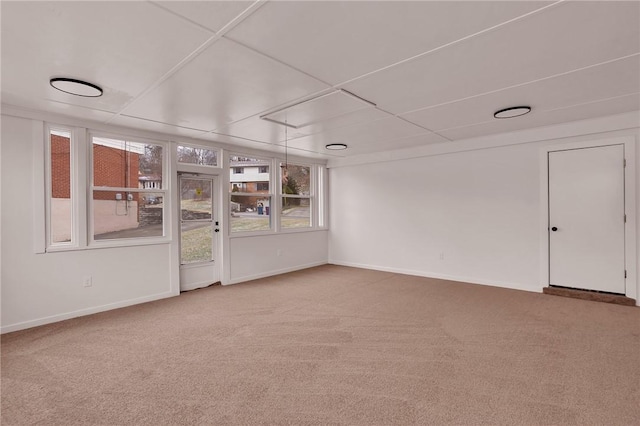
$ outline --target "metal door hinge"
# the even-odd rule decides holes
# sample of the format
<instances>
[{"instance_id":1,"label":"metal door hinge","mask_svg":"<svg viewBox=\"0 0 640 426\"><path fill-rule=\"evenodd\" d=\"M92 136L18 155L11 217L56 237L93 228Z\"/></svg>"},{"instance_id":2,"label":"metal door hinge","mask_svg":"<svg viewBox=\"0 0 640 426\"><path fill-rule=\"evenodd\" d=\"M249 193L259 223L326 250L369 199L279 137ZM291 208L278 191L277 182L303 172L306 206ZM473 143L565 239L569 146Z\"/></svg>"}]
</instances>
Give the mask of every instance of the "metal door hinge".
<instances>
[{"instance_id":1,"label":"metal door hinge","mask_svg":"<svg viewBox=\"0 0 640 426\"><path fill-rule=\"evenodd\" d=\"M624 218L624 223L628 222L627 221L627 216L625 213Z\"/></svg>"},{"instance_id":2,"label":"metal door hinge","mask_svg":"<svg viewBox=\"0 0 640 426\"><path fill-rule=\"evenodd\" d=\"M626 167L627 163L627 160L625 159L623 159L623 167Z\"/></svg>"}]
</instances>

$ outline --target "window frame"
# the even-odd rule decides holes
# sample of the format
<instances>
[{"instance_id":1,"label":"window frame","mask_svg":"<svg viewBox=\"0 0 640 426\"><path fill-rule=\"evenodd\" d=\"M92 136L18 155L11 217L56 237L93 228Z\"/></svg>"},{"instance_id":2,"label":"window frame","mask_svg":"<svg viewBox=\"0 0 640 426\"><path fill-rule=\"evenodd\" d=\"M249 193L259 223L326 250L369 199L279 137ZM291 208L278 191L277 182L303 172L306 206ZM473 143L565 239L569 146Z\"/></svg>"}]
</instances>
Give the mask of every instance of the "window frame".
<instances>
[{"instance_id":1,"label":"window frame","mask_svg":"<svg viewBox=\"0 0 640 426\"><path fill-rule=\"evenodd\" d=\"M196 167L203 167L211 169L221 169L221 150L213 147L201 145L179 142L181 141L175 141L175 150L177 154L180 147L185 147L195 149L202 149L214 152L216 153L216 165L209 165L190 163L180 161L179 156L177 156L176 163L181 166Z\"/></svg>"},{"instance_id":2,"label":"window frame","mask_svg":"<svg viewBox=\"0 0 640 426\"><path fill-rule=\"evenodd\" d=\"M45 252L50 252L71 250L79 248L81 244L81 234L79 224L78 205L79 207L78 187L79 181L78 176L79 150L78 131L74 127L49 123L46 123L44 133L45 186ZM71 221L70 227L71 237L69 242L53 242L52 215L53 183L52 174L53 170L52 161L51 134L56 131L69 133L69 161L70 163L69 174L70 207Z\"/></svg>"},{"instance_id":3,"label":"window frame","mask_svg":"<svg viewBox=\"0 0 640 426\"><path fill-rule=\"evenodd\" d=\"M274 210L274 201L277 197L277 193L273 190L274 175L273 171L276 158L239 152L234 151L228 153L225 157L228 172L226 175L229 185L227 189L227 207L228 213L227 215L229 223L227 235L230 238L240 238L245 237L276 234L277 230L276 223L277 220L275 215L279 214L280 208L278 207ZM250 196L254 197L259 196L269 198L270 209L269 220L269 229L245 231L233 231L232 220L231 197L235 195L238 196ZM236 192L232 192L234 182L231 181L231 175L241 174L235 172L236 166L231 166L232 157L237 157L250 158L262 160L268 163L268 168L269 182L269 189L267 193ZM243 170L243 175L246 166L240 166ZM265 174L258 171L258 174ZM246 181L245 183L245 191L246 189Z\"/></svg>"},{"instance_id":4,"label":"window frame","mask_svg":"<svg viewBox=\"0 0 640 426\"><path fill-rule=\"evenodd\" d=\"M169 151L172 147L170 141L163 141L134 136L130 136L106 132L89 130L87 138L87 221L86 231L88 247L118 247L167 243L171 241L171 201L169 167ZM162 146L162 189L146 189L137 187L133 188L100 186L94 186L94 138L105 138L158 146ZM95 239L94 197L94 191L102 191L145 194L155 194L162 193L163 200L162 207L163 235L159 236L110 239Z\"/></svg>"},{"instance_id":5,"label":"window frame","mask_svg":"<svg viewBox=\"0 0 640 426\"><path fill-rule=\"evenodd\" d=\"M278 162L280 166L278 174L278 196L279 200L278 207L278 232L285 233L306 232L321 229L318 225L318 218L319 216L317 200L317 172L318 164L299 162L288 162L287 166L292 166L308 167L310 180L309 187L309 195L289 194L284 194L282 190L283 166L286 163L279 158ZM296 227L286 228L282 226L282 205L285 198L304 199L308 199L310 212L309 218L310 224L308 227Z\"/></svg>"}]
</instances>

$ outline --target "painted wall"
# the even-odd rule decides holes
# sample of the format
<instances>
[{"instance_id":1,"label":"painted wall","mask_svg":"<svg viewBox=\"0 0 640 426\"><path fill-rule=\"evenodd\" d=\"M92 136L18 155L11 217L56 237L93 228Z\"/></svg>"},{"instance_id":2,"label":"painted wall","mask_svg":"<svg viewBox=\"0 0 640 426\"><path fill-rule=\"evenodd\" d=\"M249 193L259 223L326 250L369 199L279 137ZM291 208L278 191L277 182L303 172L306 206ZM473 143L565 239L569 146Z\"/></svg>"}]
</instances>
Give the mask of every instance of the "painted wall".
<instances>
[{"instance_id":1,"label":"painted wall","mask_svg":"<svg viewBox=\"0 0 640 426\"><path fill-rule=\"evenodd\" d=\"M229 239L230 265L230 283L235 283L319 265L328 263L328 231L312 231L307 232L287 233L247 237L234 237Z\"/></svg>"},{"instance_id":2,"label":"painted wall","mask_svg":"<svg viewBox=\"0 0 640 426\"><path fill-rule=\"evenodd\" d=\"M531 131L525 144L507 145L508 135L495 138L504 146L489 147L492 138L485 138L477 144L451 144L458 152L446 153L441 146L431 152L424 147L414 152L358 159L330 165L330 241L329 262L334 263L534 291L541 291L540 228L540 147L576 140L594 140L624 135L640 136L637 117L634 128L565 139L564 133L557 128L555 141L547 129L539 134L541 142L531 141ZM519 143L522 138L514 134L512 143Z\"/></svg>"},{"instance_id":3,"label":"painted wall","mask_svg":"<svg viewBox=\"0 0 640 426\"><path fill-rule=\"evenodd\" d=\"M178 241L151 245L92 249L36 254L34 247L37 232L45 232L34 225L34 215L41 211L44 200L34 200L34 185L39 165L34 166L33 127L43 124L40 120L2 115L2 130L0 150L1 166L0 180L2 197L0 226L3 230L0 247L1 256L1 324L3 333L124 306L176 295L179 257ZM326 263L328 250L327 230L307 232L235 238L227 239L228 248L224 255L225 285ZM101 126L102 130L146 136L144 132ZM84 279L91 276L92 287L84 287ZM172 224L172 232L177 236L177 224ZM71 121L74 125L83 126L83 122ZM162 135L152 134L150 138L162 138ZM64 119L55 119L59 123L65 123ZM228 189L228 182L222 186Z\"/></svg>"},{"instance_id":4,"label":"painted wall","mask_svg":"<svg viewBox=\"0 0 640 426\"><path fill-rule=\"evenodd\" d=\"M59 252L55 253L35 254L33 246L34 236L33 174L32 127L31 120L2 116L1 168L2 176L2 241L2 331L8 331L98 311L171 295L169 278L170 250L169 244ZM84 277L92 276L92 287L84 287Z\"/></svg>"}]
</instances>

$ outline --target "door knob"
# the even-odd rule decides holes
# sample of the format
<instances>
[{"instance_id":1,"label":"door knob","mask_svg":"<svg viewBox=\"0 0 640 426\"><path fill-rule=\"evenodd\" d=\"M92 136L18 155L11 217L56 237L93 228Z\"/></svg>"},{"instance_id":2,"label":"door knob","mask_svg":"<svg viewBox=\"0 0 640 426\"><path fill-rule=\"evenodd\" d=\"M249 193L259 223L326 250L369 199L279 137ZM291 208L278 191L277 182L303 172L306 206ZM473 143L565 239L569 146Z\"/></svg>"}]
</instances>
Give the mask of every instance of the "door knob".
<instances>
[{"instance_id":1,"label":"door knob","mask_svg":"<svg viewBox=\"0 0 640 426\"><path fill-rule=\"evenodd\" d=\"M553 227L550 229L554 232L555 232L559 229L557 227Z\"/></svg>"}]
</instances>

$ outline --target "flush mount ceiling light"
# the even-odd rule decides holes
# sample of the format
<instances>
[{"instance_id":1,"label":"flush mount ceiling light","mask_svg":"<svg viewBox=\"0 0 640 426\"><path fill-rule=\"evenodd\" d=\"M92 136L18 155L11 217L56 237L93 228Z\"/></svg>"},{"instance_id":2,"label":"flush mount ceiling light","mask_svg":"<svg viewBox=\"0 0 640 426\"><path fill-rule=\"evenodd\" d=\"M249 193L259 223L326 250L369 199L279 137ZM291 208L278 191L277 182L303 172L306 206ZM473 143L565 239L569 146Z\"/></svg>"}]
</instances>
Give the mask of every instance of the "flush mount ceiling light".
<instances>
[{"instance_id":1,"label":"flush mount ceiling light","mask_svg":"<svg viewBox=\"0 0 640 426\"><path fill-rule=\"evenodd\" d=\"M85 97L98 97L102 95L103 91L99 86L80 80L69 78L52 78L50 81L50 85L56 89L69 94Z\"/></svg>"},{"instance_id":2,"label":"flush mount ceiling light","mask_svg":"<svg viewBox=\"0 0 640 426\"><path fill-rule=\"evenodd\" d=\"M342 150L347 149L347 145L345 144L339 143L335 143L333 144L329 144L324 147L328 150Z\"/></svg>"},{"instance_id":3,"label":"flush mount ceiling light","mask_svg":"<svg viewBox=\"0 0 640 426\"><path fill-rule=\"evenodd\" d=\"M531 111L531 107L527 106L517 106L515 107L511 107L499 110L494 113L494 117L498 119L512 118L524 115Z\"/></svg>"}]
</instances>

